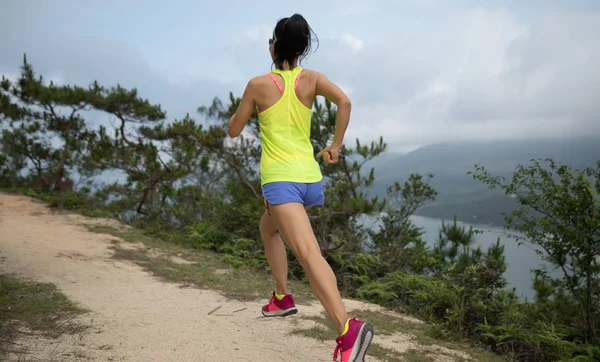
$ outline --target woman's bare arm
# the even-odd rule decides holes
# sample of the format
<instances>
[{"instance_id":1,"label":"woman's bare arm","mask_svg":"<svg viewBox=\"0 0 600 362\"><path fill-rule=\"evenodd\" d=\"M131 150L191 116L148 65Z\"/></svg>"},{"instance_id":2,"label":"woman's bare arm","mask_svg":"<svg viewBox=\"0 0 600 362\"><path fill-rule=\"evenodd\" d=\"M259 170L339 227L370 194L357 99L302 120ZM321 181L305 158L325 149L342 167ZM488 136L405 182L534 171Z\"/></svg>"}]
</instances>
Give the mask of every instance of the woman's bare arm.
<instances>
[{"instance_id":1,"label":"woman's bare arm","mask_svg":"<svg viewBox=\"0 0 600 362\"><path fill-rule=\"evenodd\" d=\"M334 138L332 145L333 148L342 149L343 141L349 122L351 110L351 102L347 95L334 83L329 80L325 75L315 72L317 77L316 88L316 94L324 97L333 103L337 106L337 111L336 126Z\"/></svg>"},{"instance_id":2,"label":"woman's bare arm","mask_svg":"<svg viewBox=\"0 0 600 362\"><path fill-rule=\"evenodd\" d=\"M240 104L237 110L230 119L228 129L228 133L230 137L234 138L240 135L243 129L249 120L255 107L255 102L254 98L256 83L256 79L251 79L248 83L243 94Z\"/></svg>"}]
</instances>

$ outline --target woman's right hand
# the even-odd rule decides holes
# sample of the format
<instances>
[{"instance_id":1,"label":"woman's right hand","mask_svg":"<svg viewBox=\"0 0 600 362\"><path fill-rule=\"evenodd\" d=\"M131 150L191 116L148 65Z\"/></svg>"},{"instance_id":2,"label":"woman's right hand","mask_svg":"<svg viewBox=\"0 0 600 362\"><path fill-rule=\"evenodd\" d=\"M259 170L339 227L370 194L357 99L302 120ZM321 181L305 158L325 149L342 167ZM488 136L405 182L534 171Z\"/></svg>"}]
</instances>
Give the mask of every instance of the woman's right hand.
<instances>
[{"instance_id":1,"label":"woman's right hand","mask_svg":"<svg viewBox=\"0 0 600 362\"><path fill-rule=\"evenodd\" d=\"M341 148L341 146L331 145L329 145L318 154L329 164L334 164L338 162L339 158L339 152Z\"/></svg>"}]
</instances>

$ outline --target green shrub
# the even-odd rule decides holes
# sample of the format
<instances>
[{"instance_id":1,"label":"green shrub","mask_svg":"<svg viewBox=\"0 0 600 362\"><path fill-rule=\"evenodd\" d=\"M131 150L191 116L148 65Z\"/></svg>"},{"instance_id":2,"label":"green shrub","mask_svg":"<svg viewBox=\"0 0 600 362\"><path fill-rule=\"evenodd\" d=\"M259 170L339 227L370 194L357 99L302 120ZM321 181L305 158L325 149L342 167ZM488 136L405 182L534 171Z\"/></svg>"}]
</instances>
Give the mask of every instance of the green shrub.
<instances>
[{"instance_id":1,"label":"green shrub","mask_svg":"<svg viewBox=\"0 0 600 362\"><path fill-rule=\"evenodd\" d=\"M224 244L219 248L218 252L223 254L223 260L234 267L239 268L243 267L258 270L268 270L268 264L266 260L262 246L262 244L254 240L243 238L235 238Z\"/></svg>"},{"instance_id":2,"label":"green shrub","mask_svg":"<svg viewBox=\"0 0 600 362\"><path fill-rule=\"evenodd\" d=\"M356 292L363 286L372 282L376 275L378 270L382 265L378 256L361 253L355 253L342 252L338 253L329 253L325 255L326 260L328 261L335 273L338 281L338 286L340 290L350 297L360 296Z\"/></svg>"},{"instance_id":3,"label":"green shrub","mask_svg":"<svg viewBox=\"0 0 600 362\"><path fill-rule=\"evenodd\" d=\"M219 226L213 223L205 221L201 221L190 226L187 234L186 243L193 248L200 249L206 249L218 252L220 251L224 244L228 243L232 238L231 234L222 230Z\"/></svg>"},{"instance_id":4,"label":"green shrub","mask_svg":"<svg viewBox=\"0 0 600 362\"><path fill-rule=\"evenodd\" d=\"M442 320L446 310L451 307L451 303L453 296L453 291L441 280L434 277L398 272L394 272L378 280L365 285L358 290L358 295L365 299L375 301L379 304L419 316L428 320Z\"/></svg>"}]
</instances>

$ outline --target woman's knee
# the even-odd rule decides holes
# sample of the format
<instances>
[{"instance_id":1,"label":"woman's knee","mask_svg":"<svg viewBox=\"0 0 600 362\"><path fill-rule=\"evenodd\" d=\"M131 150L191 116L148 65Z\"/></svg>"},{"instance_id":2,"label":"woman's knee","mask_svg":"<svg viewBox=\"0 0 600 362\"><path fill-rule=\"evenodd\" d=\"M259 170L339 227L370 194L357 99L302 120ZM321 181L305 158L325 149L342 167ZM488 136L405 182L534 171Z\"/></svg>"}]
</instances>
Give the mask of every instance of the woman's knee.
<instances>
[{"instance_id":1,"label":"woman's knee","mask_svg":"<svg viewBox=\"0 0 600 362\"><path fill-rule=\"evenodd\" d=\"M259 229L262 237L270 236L276 233L277 229L274 221L272 217L271 217L266 211L261 218L261 219L259 223Z\"/></svg>"}]
</instances>

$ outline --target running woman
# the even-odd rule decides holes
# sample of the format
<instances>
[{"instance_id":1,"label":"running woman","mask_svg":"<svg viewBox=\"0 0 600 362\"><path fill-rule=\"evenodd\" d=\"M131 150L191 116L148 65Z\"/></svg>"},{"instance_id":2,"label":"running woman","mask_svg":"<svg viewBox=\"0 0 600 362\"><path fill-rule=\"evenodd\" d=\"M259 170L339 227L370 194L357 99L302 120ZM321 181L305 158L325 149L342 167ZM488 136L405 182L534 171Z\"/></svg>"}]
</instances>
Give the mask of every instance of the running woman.
<instances>
[{"instance_id":1,"label":"running woman","mask_svg":"<svg viewBox=\"0 0 600 362\"><path fill-rule=\"evenodd\" d=\"M374 333L372 326L356 318L350 319L337 288L337 280L330 266L322 255L307 214L308 208L324 205L323 177L310 140L313 99L319 94L338 106L335 135L332 143L319 153L330 164L337 163L350 116L351 102L342 90L319 72L301 68L298 63L310 53L312 30L302 15L296 14L277 21L269 47L275 69L268 73L251 79L247 85L236 113L230 118L228 134L233 138L239 136L255 108L258 107L262 149L260 165L261 184L266 210L260 222L260 230L264 243L266 257L276 283L276 289L269 303L263 307L262 312L264 316L286 316L298 313L293 297L287 290L288 267L286 250L282 238L292 250L308 277L313 290L334 323L339 335L333 357L335 362L341 351L341 362L363 362Z\"/></svg>"}]
</instances>

